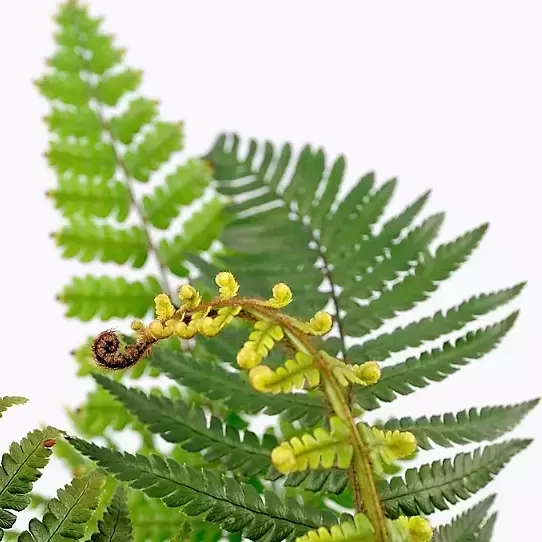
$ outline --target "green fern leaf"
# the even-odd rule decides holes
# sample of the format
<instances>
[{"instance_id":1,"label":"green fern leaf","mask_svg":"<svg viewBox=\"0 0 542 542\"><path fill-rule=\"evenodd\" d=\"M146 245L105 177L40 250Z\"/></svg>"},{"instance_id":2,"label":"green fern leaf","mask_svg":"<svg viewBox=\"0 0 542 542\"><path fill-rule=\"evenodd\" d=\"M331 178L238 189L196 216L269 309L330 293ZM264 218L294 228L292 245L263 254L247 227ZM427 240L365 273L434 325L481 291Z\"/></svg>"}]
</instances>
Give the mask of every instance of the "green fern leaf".
<instances>
[{"instance_id":1,"label":"green fern leaf","mask_svg":"<svg viewBox=\"0 0 542 542\"><path fill-rule=\"evenodd\" d=\"M449 459L435 461L406 471L405 478L395 477L380 484L379 490L382 503L387 515L394 518L403 515L431 514L437 510L445 510L460 500L465 500L488 484L515 455L527 447L532 442L528 440L511 440L506 442L486 446L483 450L479 448L471 453L461 453L456 455L453 462Z\"/></svg>"},{"instance_id":2,"label":"green fern leaf","mask_svg":"<svg viewBox=\"0 0 542 542\"><path fill-rule=\"evenodd\" d=\"M126 110L121 114L111 119L109 123L109 128L113 137L121 141L124 145L128 145L132 142L134 138L144 126L150 123L158 114L156 101L150 100L142 97L138 97L130 101Z\"/></svg>"},{"instance_id":3,"label":"green fern leaf","mask_svg":"<svg viewBox=\"0 0 542 542\"><path fill-rule=\"evenodd\" d=\"M47 465L52 452L50 446L44 446L44 442L58 436L59 431L51 427L46 427L45 429L32 431L19 443L12 443L8 453L3 454L0 470L0 540L5 530L11 528L16 521L16 517L11 511L20 512L29 506L31 502L30 495L34 482L40 478L42 469ZM11 404L21 404L12 400L20 398L4 398L6 408Z\"/></svg>"},{"instance_id":4,"label":"green fern leaf","mask_svg":"<svg viewBox=\"0 0 542 542\"><path fill-rule=\"evenodd\" d=\"M337 495L342 493L346 488L348 482L348 478L344 470L332 468L333 469L319 469L290 473L283 482L286 487L294 487L302 489L306 491L329 493ZM271 474L270 479L277 479L280 474L278 470L276 475Z\"/></svg>"},{"instance_id":5,"label":"green fern leaf","mask_svg":"<svg viewBox=\"0 0 542 542\"><path fill-rule=\"evenodd\" d=\"M166 177L164 185L158 186L152 194L143 198L143 208L148 219L155 228L167 230L174 218L178 216L180 208L188 205L197 199L203 196L205 190L211 181L211 172L207 164L200 160L190 160L185 164L178 167L175 172Z\"/></svg>"},{"instance_id":6,"label":"green fern leaf","mask_svg":"<svg viewBox=\"0 0 542 542\"><path fill-rule=\"evenodd\" d=\"M493 539L493 534L498 514L495 512L490 516L484 524L478 531L476 535L475 542L491 542Z\"/></svg>"},{"instance_id":7,"label":"green fern leaf","mask_svg":"<svg viewBox=\"0 0 542 542\"><path fill-rule=\"evenodd\" d=\"M135 226L122 229L116 228L109 225L98 225L89 220L81 219L72 219L68 225L54 235L57 245L63 249L62 258L76 258L85 263L99 259L102 263L113 262L119 264L130 262L134 268L140 268L146 263L148 255L148 239L143 228Z\"/></svg>"},{"instance_id":8,"label":"green fern leaf","mask_svg":"<svg viewBox=\"0 0 542 542\"><path fill-rule=\"evenodd\" d=\"M85 536L86 524L91 518L93 511L97 508L101 489L104 481L103 475L95 471L79 478L74 478L72 482L57 492L57 498L50 500L47 506L47 510L41 522L35 518L30 520L28 529L19 536L19 542L47 542L56 540L60 537L73 540L80 540Z\"/></svg>"},{"instance_id":9,"label":"green fern leaf","mask_svg":"<svg viewBox=\"0 0 542 542\"><path fill-rule=\"evenodd\" d=\"M449 524L439 527L434 533L432 542L472 542L477 541L476 535L495 499L495 495L491 495L456 518Z\"/></svg>"},{"instance_id":10,"label":"green fern leaf","mask_svg":"<svg viewBox=\"0 0 542 542\"><path fill-rule=\"evenodd\" d=\"M48 191L47 195L53 199L56 208L60 210L65 217L69 218L79 216L86 218L107 218L115 211L117 221L122 222L128 217L130 209L130 196L127 188L121 181L97 179L82 179L70 173L59 178L58 188Z\"/></svg>"},{"instance_id":11,"label":"green fern leaf","mask_svg":"<svg viewBox=\"0 0 542 542\"><path fill-rule=\"evenodd\" d=\"M414 420L408 417L388 420L383 427L389 430L409 431L415 435L419 447L426 450L432 448L432 443L449 448L457 444L461 445L473 442L492 441L502 436L516 427L524 417L539 403L539 398L526 402L509 406L503 406L485 407L481 409L472 408L455 414L449 413L428 418L424 416Z\"/></svg>"},{"instance_id":12,"label":"green fern leaf","mask_svg":"<svg viewBox=\"0 0 542 542\"><path fill-rule=\"evenodd\" d=\"M408 275L400 282L388 289L383 291L380 296L366 305L350 309L344 320L344 326L345 332L353 336L360 337L381 326L385 320L393 317L399 312L409 310L417 303L426 299L428 295L437 289L438 283L449 277L468 257L472 251L476 248L487 229L487 225L483 225L451 242L440 246L434 256L427 254L421 258L415 267L413 273Z\"/></svg>"},{"instance_id":13,"label":"green fern leaf","mask_svg":"<svg viewBox=\"0 0 542 542\"><path fill-rule=\"evenodd\" d=\"M25 404L29 400L25 398L17 396L7 396L3 397L0 397L0 419L6 410L12 406Z\"/></svg>"},{"instance_id":14,"label":"green fern leaf","mask_svg":"<svg viewBox=\"0 0 542 542\"><path fill-rule=\"evenodd\" d=\"M79 74L63 73L54 72L43 77L35 83L42 95L50 100L58 100L64 104L79 107L86 107L92 96L91 90Z\"/></svg>"},{"instance_id":15,"label":"green fern leaf","mask_svg":"<svg viewBox=\"0 0 542 542\"><path fill-rule=\"evenodd\" d=\"M118 73L108 74L103 77L98 83L94 91L96 98L108 106L115 106L122 96L130 92L134 91L140 86L142 73L137 70L127 68Z\"/></svg>"},{"instance_id":16,"label":"green fern leaf","mask_svg":"<svg viewBox=\"0 0 542 542\"><path fill-rule=\"evenodd\" d=\"M102 127L100 119L97 113L90 106L85 106L78 109L62 109L58 107L53 107L51 113L44 119L50 131L56 133L60 138L77 137L83 137L92 142L97 142L101 140L102 131Z\"/></svg>"},{"instance_id":17,"label":"green fern leaf","mask_svg":"<svg viewBox=\"0 0 542 542\"><path fill-rule=\"evenodd\" d=\"M130 519L126 498L126 492L123 487L118 487L115 492L109 506L105 512L102 520L99 521L98 526L99 532L93 534L91 538L91 542L129 542L134 540L132 532L133 531Z\"/></svg>"},{"instance_id":18,"label":"green fern leaf","mask_svg":"<svg viewBox=\"0 0 542 542\"><path fill-rule=\"evenodd\" d=\"M263 394L252 389L244 375L227 371L218 364L200 361L197 357L192 357L184 353L174 352L165 348L156 347L153 351L150 360L151 365L159 369L168 376L180 384L206 396L211 400L224 402L231 410L251 414L259 414L274 415L283 413L284 419L291 421L298 420L302 423L312 427L324 417L323 405L320 396L307 394L291 394L269 395Z\"/></svg>"},{"instance_id":19,"label":"green fern leaf","mask_svg":"<svg viewBox=\"0 0 542 542\"><path fill-rule=\"evenodd\" d=\"M407 395L414 392L416 388L426 387L431 382L439 382L458 371L460 367L468 364L470 360L478 359L496 347L513 325L519 313L514 312L504 320L486 328L469 332L455 341L455 345L450 342L445 343L443 347L424 352L418 357L412 357L403 362L383 369L380 380L374 385L359 389L356 393L356 398L361 407L370 410L378 407L378 401L392 402L398 395Z\"/></svg>"},{"instance_id":20,"label":"green fern leaf","mask_svg":"<svg viewBox=\"0 0 542 542\"><path fill-rule=\"evenodd\" d=\"M261 497L251 485L241 484L231 478L221 478L210 471L198 471L155 455L148 457L138 455L124 454L86 442L74 437L68 437L71 444L117 478L141 489L154 498L161 498L169 507L180 507L184 513L190 516L200 516L209 522L218 524L226 531L240 534L252 540L264 539L270 542L278 542L282 540L292 540L309 530L324 524L335 524L337 519L333 513L312 509L293 500L282 502L271 492L264 492L265 505Z\"/></svg>"},{"instance_id":21,"label":"green fern leaf","mask_svg":"<svg viewBox=\"0 0 542 542\"><path fill-rule=\"evenodd\" d=\"M71 284L67 285L59 296L59 300L68 306L66 317L76 317L84 321L97 317L104 321L115 317L122 318L133 316L140 318L144 317L152 306L154 297L163 291L161 286L154 277L148 277L142 281L129 282L121 277L112 277L104 276L94 277L90 275L82 277L73 277Z\"/></svg>"},{"instance_id":22,"label":"green fern leaf","mask_svg":"<svg viewBox=\"0 0 542 542\"><path fill-rule=\"evenodd\" d=\"M348 352L350 359L369 359L379 361L384 361L393 353L409 348L417 347L428 341L437 339L445 334L458 330L478 317L496 309L514 299L523 289L526 283L521 283L511 288L502 290L494 293L478 295L471 298L458 306L445 311L438 311L432 316L396 329L389 333L383 334L361 345L350 348Z\"/></svg>"},{"instance_id":23,"label":"green fern leaf","mask_svg":"<svg viewBox=\"0 0 542 542\"><path fill-rule=\"evenodd\" d=\"M276 439L270 435L265 436L262 443L253 432L246 431L242 439L237 430L223 423L217 417L211 417L209 425L202 409L191 408L181 401L172 401L166 397L148 395L136 389L131 389L101 375L95 374L94 379L108 391L153 432L161 435L166 441L181 444L184 449L191 452L204 452L204 458L210 462L220 461L227 469L250 476L257 475L269 467L271 450L277 445Z\"/></svg>"}]
</instances>

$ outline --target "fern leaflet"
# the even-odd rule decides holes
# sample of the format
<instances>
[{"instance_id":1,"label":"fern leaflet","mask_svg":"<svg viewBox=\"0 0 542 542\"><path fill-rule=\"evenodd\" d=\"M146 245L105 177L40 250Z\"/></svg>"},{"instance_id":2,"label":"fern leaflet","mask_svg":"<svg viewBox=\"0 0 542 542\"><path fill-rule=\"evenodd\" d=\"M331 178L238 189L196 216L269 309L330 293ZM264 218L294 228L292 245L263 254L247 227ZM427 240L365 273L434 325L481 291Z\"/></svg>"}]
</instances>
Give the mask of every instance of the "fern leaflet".
<instances>
[{"instance_id":1,"label":"fern leaflet","mask_svg":"<svg viewBox=\"0 0 542 542\"><path fill-rule=\"evenodd\" d=\"M103 517L98 523L98 527L99 531L93 534L91 538L91 542L130 542L134 540L132 531L133 531L130 519L126 498L126 491L120 485L115 491L110 504L105 512Z\"/></svg>"}]
</instances>

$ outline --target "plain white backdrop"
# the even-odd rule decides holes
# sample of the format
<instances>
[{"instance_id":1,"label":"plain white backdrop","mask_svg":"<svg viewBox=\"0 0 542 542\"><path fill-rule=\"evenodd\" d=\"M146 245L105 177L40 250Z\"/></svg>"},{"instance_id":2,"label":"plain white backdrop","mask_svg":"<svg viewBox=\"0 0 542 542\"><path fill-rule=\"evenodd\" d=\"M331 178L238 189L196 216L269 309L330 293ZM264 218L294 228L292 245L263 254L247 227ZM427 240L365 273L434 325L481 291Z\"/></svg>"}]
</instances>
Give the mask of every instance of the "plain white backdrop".
<instances>
[{"instance_id":1,"label":"plain white backdrop","mask_svg":"<svg viewBox=\"0 0 542 542\"><path fill-rule=\"evenodd\" d=\"M161 100L161 113L167 120L184 120L187 133L187 155L204 152L220 130L235 130L242 135L323 146L331 157L341 152L348 157L350 181L369 170L375 170L380 182L397 175L400 187L390 210L395 211L430 187L433 191L427 212L447 211L441 239L450 239L488 220L492 227L475 256L414 315L424 315L459 302L473 294L506 287L525 279L530 283L516 303L483 322L491 322L518 307L522 310L518 323L499 348L443 382L394 403L387 411L401 416L440 413L476 406L515 403L541 395L540 308L542 289L540 257L542 154L541 6L539 2L317 2L119 1L91 0L91 13L106 17L106 29L118 35L118 43L127 48L127 63L144 70L143 94ZM62 261L48 234L62 223L43 193L56 182L42 155L47 146L47 132L40 118L48 111L31 82L43 72L45 57L52 52L53 15L59 3L52 0L0 3L0 56L3 74L0 89L1 260L2 340L0 395L25 395L31 402L8 413L1 421L0 450L42 422L69 428L63 408L81 403L89 384L75 378L75 365L67 352L104 327L101 322L82 323L66 320L54 296L73 275L96 271L116 273L115 267L81 266L75 261ZM537 409L513 434L540 439L514 460L478 498L496 490L500 515L494 541L533 540L530 529L539 518L542 408ZM40 491L50 494L70 478L58 461L39 483ZM450 514L439 514L438 521L448 519Z\"/></svg>"}]
</instances>

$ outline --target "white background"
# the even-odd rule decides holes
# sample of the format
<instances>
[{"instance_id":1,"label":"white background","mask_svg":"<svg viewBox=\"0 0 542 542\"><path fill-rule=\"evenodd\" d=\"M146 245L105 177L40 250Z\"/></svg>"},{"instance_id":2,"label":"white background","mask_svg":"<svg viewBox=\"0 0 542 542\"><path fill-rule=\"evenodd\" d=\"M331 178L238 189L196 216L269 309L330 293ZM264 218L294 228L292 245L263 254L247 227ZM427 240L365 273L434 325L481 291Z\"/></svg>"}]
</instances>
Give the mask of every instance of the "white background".
<instances>
[{"instance_id":1,"label":"white background","mask_svg":"<svg viewBox=\"0 0 542 542\"><path fill-rule=\"evenodd\" d=\"M472 364L448 380L393 404L395 415L420 415L493 404L518 402L541 395L540 340L541 267L539 254L542 123L540 60L542 41L539 24L542 11L538 2L292 2L91 1L92 14L106 16L106 26L128 50L128 63L145 71L143 93L160 99L163 117L186 122L188 153L204 152L218 131L237 130L241 135L325 146L329 156L344 152L349 160L349 178L375 169L381 182L397 174L400 188L390 211L397 210L428 188L434 189L428 212L448 211L441 239L450 239L487 220L492 225L475 257L415 313L420 316L454 304L473 294L509 286L526 278L530 284L516 303L522 310L518 324L497 351ZM41 117L48 109L30 82L42 73L44 58L52 52L52 17L58 3L51 0L0 3L0 57L3 67L0 88L2 284L2 346L0 395L27 395L31 403L7 414L1 421L0 450L42 421L68 428L62 406L81 403L88 384L75 378L75 367L67 352L91 334L103 329L103 324L67 321L54 296L73 274L99 270L63 260L47 235L62 223L43 193L56 182L42 157L48 138ZM500 516L494 541L533 540L529 528L539 520L542 438L512 462L486 492L497 491ZM50 494L70 477L58 464L45 475L38 489ZM542 411L539 407L514 434L541 438Z\"/></svg>"}]
</instances>

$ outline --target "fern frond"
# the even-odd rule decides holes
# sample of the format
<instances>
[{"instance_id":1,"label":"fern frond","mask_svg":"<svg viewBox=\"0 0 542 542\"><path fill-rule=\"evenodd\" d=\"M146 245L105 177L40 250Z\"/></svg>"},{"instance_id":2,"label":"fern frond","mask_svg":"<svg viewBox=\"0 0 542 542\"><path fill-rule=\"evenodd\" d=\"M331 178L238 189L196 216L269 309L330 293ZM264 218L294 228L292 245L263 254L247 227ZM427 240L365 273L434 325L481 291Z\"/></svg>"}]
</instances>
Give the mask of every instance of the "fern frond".
<instances>
[{"instance_id":1,"label":"fern frond","mask_svg":"<svg viewBox=\"0 0 542 542\"><path fill-rule=\"evenodd\" d=\"M333 468L329 469L319 469L307 471L293 472L289 474L284 481L284 486L289 487L297 487L306 491L315 492L331 493L337 495L343 492L347 486L348 478L345 471L340 469ZM278 471L276 476L269 477L272 479L278 479Z\"/></svg>"},{"instance_id":2,"label":"fern frond","mask_svg":"<svg viewBox=\"0 0 542 542\"><path fill-rule=\"evenodd\" d=\"M53 199L56 208L60 210L65 217L70 218L80 216L87 219L94 218L107 218L115 211L117 221L122 222L128 217L130 209L130 197L127 187L120 181L97 179L84 179L72 174L67 174L59 177L57 188L48 191L47 195Z\"/></svg>"},{"instance_id":3,"label":"fern frond","mask_svg":"<svg viewBox=\"0 0 542 542\"><path fill-rule=\"evenodd\" d=\"M206 163L200 160L191 160L180 166L171 174L166 177L163 185L159 185L151 194L143 197L142 203L145 214L154 227L164 230L168 228L174 218L178 216L181 207L189 205L198 198L203 196L205 190L211 182L211 170Z\"/></svg>"},{"instance_id":4,"label":"fern frond","mask_svg":"<svg viewBox=\"0 0 542 542\"><path fill-rule=\"evenodd\" d=\"M10 446L8 453L3 454L0 470L0 540L5 530L11 528L16 521L16 517L11 511L20 512L31 504L31 492L34 482L40 478L42 469L48 464L52 451L50 446L44 446L44 442L58 436L59 431L51 426L44 429L32 431L19 443L13 442ZM16 404L20 404L12 401L19 398L3 398L9 400L3 405Z\"/></svg>"},{"instance_id":5,"label":"fern frond","mask_svg":"<svg viewBox=\"0 0 542 542\"><path fill-rule=\"evenodd\" d=\"M319 422L324 416L323 405L320 396L305 394L290 394L266 395L252 389L243 373L227 371L217 364L200 360L185 353L174 352L165 348L157 347L149 358L151 365L159 369L182 386L186 386L214 401L221 401L232 410L250 414L283 415L285 420L292 421L298 420L302 423L311 426Z\"/></svg>"},{"instance_id":6,"label":"fern frond","mask_svg":"<svg viewBox=\"0 0 542 542\"><path fill-rule=\"evenodd\" d=\"M122 229L105 224L100 226L89 220L76 218L72 218L68 225L54 235L57 245L62 248L62 258L76 258L85 263L95 260L103 262L113 262L117 264L125 264L129 261L134 268L140 268L146 263L149 249L145 231L141 227L133 226Z\"/></svg>"},{"instance_id":7,"label":"fern frond","mask_svg":"<svg viewBox=\"0 0 542 542\"><path fill-rule=\"evenodd\" d=\"M330 419L330 431L320 428L315 429L313 434L304 434L284 442L274 449L271 456L272 462L276 469L285 474L290 472L301 471L322 467L329 469L335 465L341 469L347 469L352 459L353 453L353 447L350 441L350 434L348 428L340 418L335 416Z\"/></svg>"},{"instance_id":8,"label":"fern frond","mask_svg":"<svg viewBox=\"0 0 542 542\"><path fill-rule=\"evenodd\" d=\"M458 330L477 318L494 310L514 299L524 288L525 283L521 283L511 288L501 290L497 292L475 296L457 306L445 311L438 311L433 315L403 327L399 327L388 333L383 334L358 346L354 346L348 350L349 357L353 359L367 359L382 361L388 358L391 354L409 348L417 347L428 341L434 340L444 335Z\"/></svg>"},{"instance_id":9,"label":"fern frond","mask_svg":"<svg viewBox=\"0 0 542 542\"><path fill-rule=\"evenodd\" d=\"M41 522L35 518L31 519L27 530L22 533L19 538L19 542L47 542L56 540L60 537L75 540L80 540L84 537L87 523L92 516L93 511L97 508L101 489L105 477L96 470L84 476L72 479L72 482L57 492L57 497L48 502L47 510Z\"/></svg>"},{"instance_id":10,"label":"fern frond","mask_svg":"<svg viewBox=\"0 0 542 542\"><path fill-rule=\"evenodd\" d=\"M229 532L235 532L253 540L265 539L270 542L278 542L282 540L291 540L325 523L332 524L337 520L333 513L314 510L291 499L282 503L274 493L264 492L265 505L261 497L252 486L239 483L231 478L221 478L210 471L198 471L155 455L148 457L138 455L124 454L86 442L74 437L68 439L72 445L118 479L124 481L154 497L162 499L167 506L180 507L184 513L190 516L199 516L212 523L216 523Z\"/></svg>"},{"instance_id":11,"label":"fern frond","mask_svg":"<svg viewBox=\"0 0 542 542\"><path fill-rule=\"evenodd\" d=\"M369 519L363 514L359 513L354 516L353 520L343 521L329 529L322 527L317 530L312 531L301 537L297 538L296 542L372 542L374 539L374 529Z\"/></svg>"},{"instance_id":12,"label":"fern frond","mask_svg":"<svg viewBox=\"0 0 542 542\"><path fill-rule=\"evenodd\" d=\"M440 460L407 470L404 478L396 477L381 483L379 490L383 507L390 518L402 515L432 514L436 510L445 510L459 501L467 499L489 483L515 455L527 447L531 441L518 439L486 446L483 450L479 448L471 453L461 453L456 455L453 462L449 459Z\"/></svg>"},{"instance_id":13,"label":"fern frond","mask_svg":"<svg viewBox=\"0 0 542 542\"><path fill-rule=\"evenodd\" d=\"M513 325L519 313L515 312L505 319L491 326L468 333L456 340L454 344L450 342L445 343L443 347L424 352L418 357L412 357L403 362L390 367L385 367L382 371L380 380L376 384L359 389L356 393L356 399L363 408L370 410L378 407L378 401L392 402L398 395L407 395L414 392L416 388L426 387L431 382L439 382L458 371L460 367L468 364L470 360L478 359L496 347Z\"/></svg>"},{"instance_id":14,"label":"fern frond","mask_svg":"<svg viewBox=\"0 0 542 542\"><path fill-rule=\"evenodd\" d=\"M157 102L143 97L138 97L131 100L124 112L111 118L109 126L112 136L120 141L125 145L129 145L135 137L145 125L149 124L158 115Z\"/></svg>"},{"instance_id":15,"label":"fern frond","mask_svg":"<svg viewBox=\"0 0 542 542\"><path fill-rule=\"evenodd\" d=\"M91 542L130 542L134 540L133 535L133 531L130 519L126 497L126 493L125 488L118 486L111 500L110 504L106 510L103 517L98 523L98 527L99 531L93 534L91 538Z\"/></svg>"},{"instance_id":16,"label":"fern frond","mask_svg":"<svg viewBox=\"0 0 542 542\"><path fill-rule=\"evenodd\" d=\"M133 316L140 318L144 317L152 306L154 297L163 291L157 279L151 276L141 281L130 282L122 277L96 276L87 275L82 277L74 277L69 285L65 286L59 297L60 301L67 305L66 317L76 317L84 321L97 317L104 321L115 317L122 318Z\"/></svg>"},{"instance_id":17,"label":"fern frond","mask_svg":"<svg viewBox=\"0 0 542 542\"><path fill-rule=\"evenodd\" d=\"M250 476L257 475L269 467L271 451L277 444L276 439L270 435L266 435L261 443L253 432L245 431L242 439L237 430L223 423L216 417L211 417L209 425L203 410L190 407L181 401L173 401L165 397L148 395L136 389L131 389L101 375L95 374L94 379L124 405L127 410L148 426L152 432L160 434L166 441L181 444L184 449L191 452L204 452L204 458L210 462L219 461L227 469Z\"/></svg>"},{"instance_id":18,"label":"fern frond","mask_svg":"<svg viewBox=\"0 0 542 542\"><path fill-rule=\"evenodd\" d=\"M204 251L208 249L221 230L223 226L224 219L222 203L216 198L207 202L199 212L193 214L190 219L185 222L183 226L183 234L177 236L170 240L162 239L158 246L158 253L162 262L173 273L178 276L183 277L188 275L188 269L181 263L187 254L193 252Z\"/></svg>"},{"instance_id":19,"label":"fern frond","mask_svg":"<svg viewBox=\"0 0 542 542\"><path fill-rule=\"evenodd\" d=\"M450 447L456 444L462 445L472 442L492 441L502 436L515 428L526 415L539 403L539 398L531 401L508 406L499 406L485 407L480 409L472 408L455 414L449 413L427 417L421 417L415 420L408 417L387 420L383 427L389 430L409 431L415 435L419 447L426 450L433 447L433 443L439 446Z\"/></svg>"},{"instance_id":20,"label":"fern frond","mask_svg":"<svg viewBox=\"0 0 542 542\"><path fill-rule=\"evenodd\" d=\"M432 542L471 542L479 540L477 534L485 518L495 499L495 495L491 495L465 512L458 516L449 524L440 527L435 531Z\"/></svg>"},{"instance_id":21,"label":"fern frond","mask_svg":"<svg viewBox=\"0 0 542 542\"><path fill-rule=\"evenodd\" d=\"M25 404L29 400L25 398L17 396L7 396L3 397L0 397L0 419L6 410L12 406Z\"/></svg>"},{"instance_id":22,"label":"fern frond","mask_svg":"<svg viewBox=\"0 0 542 542\"><path fill-rule=\"evenodd\" d=\"M450 276L468 257L478 245L487 229L486 224L461 236L454 241L440 246L433 256L425 252L419 259L412 273L408 275L401 281L381 293L379 297L365 305L356 307L349 310L343 321L345 332L356 337L360 337L380 327L386 320L395 316L399 312L403 312L412 308L419 302L424 300L437 289L438 284Z\"/></svg>"},{"instance_id":23,"label":"fern frond","mask_svg":"<svg viewBox=\"0 0 542 542\"><path fill-rule=\"evenodd\" d=\"M496 522L498 515L495 511L487 520L484 524L478 531L476 535L475 542L491 542L493 539L493 534Z\"/></svg>"}]
</instances>

